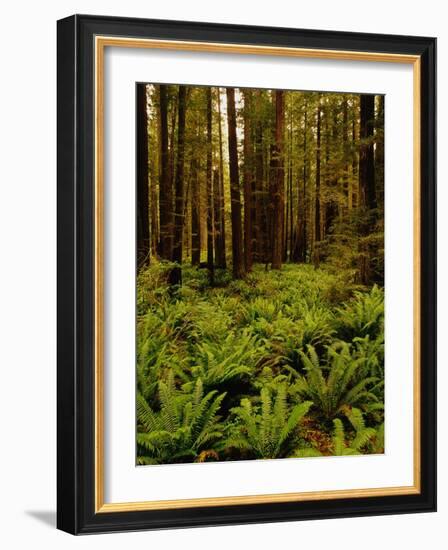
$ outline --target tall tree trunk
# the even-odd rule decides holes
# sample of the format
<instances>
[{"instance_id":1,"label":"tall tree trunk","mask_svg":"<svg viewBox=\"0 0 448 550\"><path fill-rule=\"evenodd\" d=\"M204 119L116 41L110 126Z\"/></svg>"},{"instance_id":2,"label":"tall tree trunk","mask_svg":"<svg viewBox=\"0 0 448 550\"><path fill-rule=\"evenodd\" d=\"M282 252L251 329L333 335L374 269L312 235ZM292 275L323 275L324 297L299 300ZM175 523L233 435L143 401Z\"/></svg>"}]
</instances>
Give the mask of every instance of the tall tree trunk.
<instances>
[{"instance_id":1,"label":"tall tree trunk","mask_svg":"<svg viewBox=\"0 0 448 550\"><path fill-rule=\"evenodd\" d=\"M325 182L327 190L327 198L325 202L325 212L324 237L330 233L333 224L339 213L339 202L337 198L338 178L337 172L335 168L335 163L332 157L334 153L338 139L337 131L338 127L338 121L337 117L339 108L339 105L334 105L328 104L328 97L325 112L325 127L326 141L325 152Z\"/></svg>"},{"instance_id":2,"label":"tall tree trunk","mask_svg":"<svg viewBox=\"0 0 448 550\"><path fill-rule=\"evenodd\" d=\"M286 182L285 207L284 237L283 246L284 244L283 253L283 262L288 262L288 256L290 237L289 227L290 223L290 194L290 162L288 157L287 167Z\"/></svg>"},{"instance_id":3,"label":"tall tree trunk","mask_svg":"<svg viewBox=\"0 0 448 550\"><path fill-rule=\"evenodd\" d=\"M180 84L178 92L178 117L177 140L177 150L175 180L175 194L174 239L172 260L178 264L173 268L170 279L172 284L182 284L182 275L181 268L183 252L184 203L184 167L185 145L185 129L186 107L186 99L187 87Z\"/></svg>"},{"instance_id":4,"label":"tall tree trunk","mask_svg":"<svg viewBox=\"0 0 448 550\"><path fill-rule=\"evenodd\" d=\"M281 90L275 90L275 142L271 159L271 198L272 220L271 227L272 265L272 269L281 269L283 256L283 233L284 211L284 125L284 92Z\"/></svg>"},{"instance_id":5,"label":"tall tree trunk","mask_svg":"<svg viewBox=\"0 0 448 550\"><path fill-rule=\"evenodd\" d=\"M355 208L359 206L359 160L358 162L359 154L357 153L358 141L357 114L355 114L355 107L352 100L352 146L354 151L352 155L352 166L351 168L353 177L352 194L352 199L353 207Z\"/></svg>"},{"instance_id":6,"label":"tall tree trunk","mask_svg":"<svg viewBox=\"0 0 448 550\"><path fill-rule=\"evenodd\" d=\"M150 181L149 188L150 226L150 252L151 258L158 258L159 238L159 210L158 201L159 189L158 191L160 176L160 147L155 145L159 140L158 136L151 131L151 124L148 118L148 124L150 129L149 134L149 140L153 139L153 146L149 148L148 152L149 170L149 177ZM158 100L158 91L154 86L147 96L150 102L152 114L154 113L154 106ZM158 122L157 117L153 124L158 128Z\"/></svg>"},{"instance_id":7,"label":"tall tree trunk","mask_svg":"<svg viewBox=\"0 0 448 550\"><path fill-rule=\"evenodd\" d=\"M231 199L232 244L233 266L233 275L235 279L244 278L244 264L242 235L241 206L239 180L238 157L236 131L235 94L234 88L226 88L227 99L228 131L229 153L230 189Z\"/></svg>"},{"instance_id":8,"label":"tall tree trunk","mask_svg":"<svg viewBox=\"0 0 448 550\"><path fill-rule=\"evenodd\" d=\"M192 171L192 165L193 163L191 155L189 164L187 183L186 189L184 195L184 225L183 238L184 254L183 252L184 261L189 258L191 258L191 203Z\"/></svg>"},{"instance_id":9,"label":"tall tree trunk","mask_svg":"<svg viewBox=\"0 0 448 550\"><path fill-rule=\"evenodd\" d=\"M157 255L159 240L158 209L158 197L156 180L153 176L152 182L150 184L150 211L151 227L150 231L151 251L151 256L156 257Z\"/></svg>"},{"instance_id":10,"label":"tall tree trunk","mask_svg":"<svg viewBox=\"0 0 448 550\"><path fill-rule=\"evenodd\" d=\"M316 154L316 173L315 196L314 242L314 264L316 268L319 264L319 249L321 238L321 196L320 198L321 190L321 115L321 99L319 94L319 97L317 107Z\"/></svg>"},{"instance_id":11,"label":"tall tree trunk","mask_svg":"<svg viewBox=\"0 0 448 550\"><path fill-rule=\"evenodd\" d=\"M149 264L150 258L150 235L149 202L149 176L148 153L148 127L147 104L147 86L143 84L138 84L137 87L137 188L137 265L138 269Z\"/></svg>"},{"instance_id":12,"label":"tall tree trunk","mask_svg":"<svg viewBox=\"0 0 448 550\"><path fill-rule=\"evenodd\" d=\"M256 107L257 115L255 133L255 220L254 228L255 240L256 261L260 262L264 260L265 248L265 242L264 229L265 225L264 216L264 209L263 205L264 201L263 168L263 127L260 115L261 109L261 91L257 89L256 102Z\"/></svg>"},{"instance_id":13,"label":"tall tree trunk","mask_svg":"<svg viewBox=\"0 0 448 550\"><path fill-rule=\"evenodd\" d=\"M213 232L214 262L215 267L220 267L218 264L218 251L220 244L220 182L219 169L214 166L212 173L213 204Z\"/></svg>"},{"instance_id":14,"label":"tall tree trunk","mask_svg":"<svg viewBox=\"0 0 448 550\"><path fill-rule=\"evenodd\" d=\"M308 163L307 137L308 133L308 105L306 96L305 94L303 105L303 112L302 127L303 127L301 148L303 160L301 175L301 181L302 185L300 187L300 178L297 176L297 199L296 203L297 209L297 215L294 228L294 235L292 261L305 263L307 258L307 195L306 191L307 187L308 169L307 171Z\"/></svg>"},{"instance_id":15,"label":"tall tree trunk","mask_svg":"<svg viewBox=\"0 0 448 550\"><path fill-rule=\"evenodd\" d=\"M349 158L348 144L349 140L348 119L348 102L347 97L348 96L344 95L343 102L343 150L344 172L344 189L346 189L347 199L347 208L350 214L353 207L353 190L352 192L353 184L352 180L353 176L351 172L351 166L348 160Z\"/></svg>"},{"instance_id":16,"label":"tall tree trunk","mask_svg":"<svg viewBox=\"0 0 448 550\"><path fill-rule=\"evenodd\" d=\"M293 184L292 186L293 178L293 157L292 153L293 149L293 123L292 104L292 100L290 103L289 130L289 138L288 171L288 202L289 210L287 210L289 222L289 260L292 261L293 249ZM288 252L288 243L285 244L286 256Z\"/></svg>"},{"instance_id":17,"label":"tall tree trunk","mask_svg":"<svg viewBox=\"0 0 448 550\"><path fill-rule=\"evenodd\" d=\"M218 193L217 227L219 228L217 232L216 257L216 266L219 268L226 269L226 246L225 223L225 209L224 186L224 174L223 151L221 108L221 100L220 87L217 88L218 118L219 155L219 177L217 189Z\"/></svg>"},{"instance_id":18,"label":"tall tree trunk","mask_svg":"<svg viewBox=\"0 0 448 550\"><path fill-rule=\"evenodd\" d=\"M377 96L377 107L375 117L375 178L376 200L376 205L381 208L384 204L384 96L382 95Z\"/></svg>"},{"instance_id":19,"label":"tall tree trunk","mask_svg":"<svg viewBox=\"0 0 448 550\"><path fill-rule=\"evenodd\" d=\"M207 198L207 266L209 274L209 281L212 286L214 283L214 251L213 247L214 239L213 201L212 163L212 99L211 88L207 86L206 91L207 119L207 140L206 163L206 176Z\"/></svg>"},{"instance_id":20,"label":"tall tree trunk","mask_svg":"<svg viewBox=\"0 0 448 550\"><path fill-rule=\"evenodd\" d=\"M375 180L374 151L373 137L374 133L374 102L375 96L362 94L360 98L360 137L361 141L359 165L360 187L360 206L368 210L376 207Z\"/></svg>"},{"instance_id":21,"label":"tall tree trunk","mask_svg":"<svg viewBox=\"0 0 448 550\"><path fill-rule=\"evenodd\" d=\"M200 264L201 241L200 207L200 189L199 185L198 162L195 155L192 160L192 171L191 182L192 186L191 193L191 251L192 265L196 266Z\"/></svg>"},{"instance_id":22,"label":"tall tree trunk","mask_svg":"<svg viewBox=\"0 0 448 550\"><path fill-rule=\"evenodd\" d=\"M169 171L170 185L173 192L173 203L175 203L174 191L175 183L175 172L176 168L175 164L176 160L176 147L175 143L176 137L176 124L178 112L178 93L171 100L171 115L169 118L168 127L169 136L168 140L169 162ZM172 236L173 242L170 246L174 247L174 237L175 225L174 214L173 217L173 234ZM175 87L171 86L167 86L167 92L169 95L170 89Z\"/></svg>"},{"instance_id":23,"label":"tall tree trunk","mask_svg":"<svg viewBox=\"0 0 448 550\"><path fill-rule=\"evenodd\" d=\"M159 209L160 231L160 258L168 260L172 260L173 231L173 200L169 164L168 137L168 97L166 85L159 85L159 123L160 133L161 161L159 191Z\"/></svg>"},{"instance_id":24,"label":"tall tree trunk","mask_svg":"<svg viewBox=\"0 0 448 550\"><path fill-rule=\"evenodd\" d=\"M252 130L251 126L252 108L252 90L245 90L244 93L244 250L245 268L246 272L251 272L253 263L253 242L252 211L253 195L252 197L253 174L253 161L252 138L251 134Z\"/></svg>"},{"instance_id":25,"label":"tall tree trunk","mask_svg":"<svg viewBox=\"0 0 448 550\"><path fill-rule=\"evenodd\" d=\"M360 227L360 233L361 237L360 241L359 260L359 276L361 284L369 284L372 276L371 259L371 254L369 248L369 243L366 238L373 228L374 222L372 211L376 206L375 181L374 150L373 136L374 134L374 95L368 95L362 94L360 97L360 139L361 141L359 159L359 194L360 206L362 213L362 221Z\"/></svg>"},{"instance_id":26,"label":"tall tree trunk","mask_svg":"<svg viewBox=\"0 0 448 550\"><path fill-rule=\"evenodd\" d=\"M307 197L306 193L308 173L307 169L308 165L307 137L308 127L308 106L307 101L305 98L304 113L304 130L303 153L304 156L303 161L303 250L302 259L305 264L307 260L307 236L307 216L308 215L307 208ZM298 213L300 211L298 207Z\"/></svg>"}]
</instances>

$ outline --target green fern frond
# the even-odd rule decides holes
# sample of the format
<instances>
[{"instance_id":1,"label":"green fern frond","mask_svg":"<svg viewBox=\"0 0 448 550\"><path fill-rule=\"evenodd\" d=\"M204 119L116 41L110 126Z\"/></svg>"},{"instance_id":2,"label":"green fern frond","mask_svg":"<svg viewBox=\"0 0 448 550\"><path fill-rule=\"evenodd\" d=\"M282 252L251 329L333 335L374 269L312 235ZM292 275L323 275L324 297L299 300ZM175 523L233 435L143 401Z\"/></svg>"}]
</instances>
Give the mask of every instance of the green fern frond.
<instances>
[{"instance_id":1,"label":"green fern frond","mask_svg":"<svg viewBox=\"0 0 448 550\"><path fill-rule=\"evenodd\" d=\"M310 401L306 401L295 406L292 411L285 425L281 429L278 439L276 447L277 452L279 452L281 447L286 440L290 435L293 430L297 427L299 423L307 413L313 403Z\"/></svg>"},{"instance_id":2,"label":"green fern frond","mask_svg":"<svg viewBox=\"0 0 448 550\"><path fill-rule=\"evenodd\" d=\"M149 406L144 397L138 392L136 397L137 401L137 419L138 423L142 424L147 431L156 431L158 428L158 422L152 410Z\"/></svg>"}]
</instances>

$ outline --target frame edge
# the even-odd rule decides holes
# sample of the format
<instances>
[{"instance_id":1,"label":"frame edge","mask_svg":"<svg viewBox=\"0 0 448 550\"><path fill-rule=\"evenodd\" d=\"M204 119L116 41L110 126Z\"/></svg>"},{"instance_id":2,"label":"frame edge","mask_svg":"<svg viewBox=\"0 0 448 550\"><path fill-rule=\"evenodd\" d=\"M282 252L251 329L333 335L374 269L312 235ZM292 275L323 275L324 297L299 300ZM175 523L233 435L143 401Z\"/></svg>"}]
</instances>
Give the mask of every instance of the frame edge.
<instances>
[{"instance_id":1,"label":"frame edge","mask_svg":"<svg viewBox=\"0 0 448 550\"><path fill-rule=\"evenodd\" d=\"M76 359L77 355L76 324L76 196L77 104L77 15L57 21L57 439L57 528L75 535L78 531L77 466L77 409L76 405L77 387L76 381L77 371Z\"/></svg>"},{"instance_id":2,"label":"frame edge","mask_svg":"<svg viewBox=\"0 0 448 550\"><path fill-rule=\"evenodd\" d=\"M58 504L57 527L72 534L119 531L286 521L436 511L435 436L427 431L435 425L435 331L436 262L435 241L435 57L436 39L410 36L407 46L419 51L424 67L422 74L422 100L426 95L427 103L421 113L428 121L421 127L422 143L422 201L422 260L429 262L422 271L422 318L429 315L428 324L421 323L421 332L428 355L425 360L426 374L422 374L422 425L426 433L421 445L427 445L422 470L423 492L411 499L394 499L384 502L380 499L371 499L367 502L334 501L328 506L322 505L320 510L285 506L250 505L226 511L216 509L214 514L210 509L179 510L177 514L130 512L95 514L86 503L92 495L78 493L90 485L90 473L82 471L88 460L81 448L88 454L90 446L83 440L89 435L82 427L90 420L81 416L90 412L77 410L84 403L83 388L89 377L88 366L82 364L81 334L82 310L77 320L77 309L82 306L81 297L76 283L78 276L80 285L89 285L80 269L78 256L82 243L77 244L76 234L83 229L79 225L84 208L89 208L81 201L77 170L77 149L79 113L77 103L84 101L78 90L78 72L84 76L78 54L78 44L82 39L81 26L89 35L94 33L94 28L103 24L131 24L168 26L177 24L186 32L194 33L212 27L224 32L249 30L281 35L283 30L301 33L300 29L290 29L135 19L77 15L58 21L58 441ZM325 35L338 35L338 40L360 38L360 34L329 31L304 31L323 40ZM362 35L368 48L368 37L393 41L403 37L396 35ZM85 140L81 135L79 145L84 148ZM82 47L79 54L87 55Z\"/></svg>"}]
</instances>

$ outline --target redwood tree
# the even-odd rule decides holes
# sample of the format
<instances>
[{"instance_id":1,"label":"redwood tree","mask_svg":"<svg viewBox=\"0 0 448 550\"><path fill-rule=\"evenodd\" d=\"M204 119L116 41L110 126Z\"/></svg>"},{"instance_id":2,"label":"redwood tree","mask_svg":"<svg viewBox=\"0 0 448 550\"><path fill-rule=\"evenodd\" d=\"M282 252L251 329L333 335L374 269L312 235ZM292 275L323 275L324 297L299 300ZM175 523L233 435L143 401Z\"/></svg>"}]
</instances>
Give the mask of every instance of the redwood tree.
<instances>
[{"instance_id":1,"label":"redwood tree","mask_svg":"<svg viewBox=\"0 0 448 550\"><path fill-rule=\"evenodd\" d=\"M216 263L217 267L224 269L226 268L226 235L225 212L224 181L223 143L222 135L221 118L221 98L220 89L218 86L217 91L218 117L219 156L219 178L214 180L216 183L216 192L215 190L217 204L215 225L217 229L216 234Z\"/></svg>"},{"instance_id":2,"label":"redwood tree","mask_svg":"<svg viewBox=\"0 0 448 550\"><path fill-rule=\"evenodd\" d=\"M264 261L266 253L265 247L266 243L266 221L264 204L265 202L264 179L264 159L263 136L263 122L260 114L262 103L262 99L261 90L257 90L255 97L255 109L256 113L255 124L255 190L254 194L255 208L255 218L253 230L255 241L255 255L256 261Z\"/></svg>"},{"instance_id":3,"label":"redwood tree","mask_svg":"<svg viewBox=\"0 0 448 550\"><path fill-rule=\"evenodd\" d=\"M374 104L375 96L363 94L360 97L360 137L359 168L359 193L360 207L363 215L359 230L362 237L367 237L373 229L375 221L372 211L376 206L375 181L374 146ZM359 273L361 283L368 284L372 277L371 254L369 247L369 239L360 239L359 261Z\"/></svg>"},{"instance_id":4,"label":"redwood tree","mask_svg":"<svg viewBox=\"0 0 448 550\"><path fill-rule=\"evenodd\" d=\"M149 214L149 176L148 153L148 126L147 103L147 86L143 84L138 84L137 87L137 185L137 266L139 269L149 263L150 255L150 237Z\"/></svg>"},{"instance_id":5,"label":"redwood tree","mask_svg":"<svg viewBox=\"0 0 448 550\"><path fill-rule=\"evenodd\" d=\"M251 133L252 131L251 121L252 99L252 90L245 90L244 95L244 184L243 188L244 192L244 256L246 272L252 271L253 261L253 229L252 222L253 196L252 192L253 178L253 154Z\"/></svg>"},{"instance_id":6,"label":"redwood tree","mask_svg":"<svg viewBox=\"0 0 448 550\"><path fill-rule=\"evenodd\" d=\"M162 259L172 260L173 231L173 199L169 165L168 134L168 93L166 85L160 85L159 90L159 120L160 142L160 167L159 200L160 236L159 254Z\"/></svg>"},{"instance_id":7,"label":"redwood tree","mask_svg":"<svg viewBox=\"0 0 448 550\"><path fill-rule=\"evenodd\" d=\"M181 268L183 252L184 203L184 165L185 143L185 123L186 101L187 87L180 85L178 92L178 115L177 138L177 152L175 176L175 192L174 229L174 236L172 260L178 264L172 271L171 278L172 284L181 284L182 280L181 273Z\"/></svg>"},{"instance_id":8,"label":"redwood tree","mask_svg":"<svg viewBox=\"0 0 448 550\"><path fill-rule=\"evenodd\" d=\"M361 142L359 164L360 200L360 206L368 210L376 207L375 183L374 148L373 140L374 132L374 102L375 96L363 94L360 97L360 136Z\"/></svg>"},{"instance_id":9,"label":"redwood tree","mask_svg":"<svg viewBox=\"0 0 448 550\"><path fill-rule=\"evenodd\" d=\"M211 87L206 87L207 123L207 140L206 163L206 180L207 202L207 265L210 283L213 284L214 280L214 237L213 202L212 161L212 100Z\"/></svg>"},{"instance_id":10,"label":"redwood tree","mask_svg":"<svg viewBox=\"0 0 448 550\"><path fill-rule=\"evenodd\" d=\"M231 198L231 214L232 236L233 277L237 279L243 278L245 273L244 264L242 234L242 227L241 204L239 178L238 157L236 131L235 92L234 88L226 88L227 100L228 139L229 151L230 192Z\"/></svg>"},{"instance_id":11,"label":"redwood tree","mask_svg":"<svg viewBox=\"0 0 448 550\"><path fill-rule=\"evenodd\" d=\"M191 210L191 257L192 265L199 265L200 261L201 241L200 207L200 190L198 168L198 161L195 155L191 164Z\"/></svg>"},{"instance_id":12,"label":"redwood tree","mask_svg":"<svg viewBox=\"0 0 448 550\"><path fill-rule=\"evenodd\" d=\"M322 238L321 227L321 122L322 118L320 93L317 104L316 125L316 169L315 192L314 227L314 255L313 259L315 268L319 266L320 258L320 242Z\"/></svg>"},{"instance_id":13,"label":"redwood tree","mask_svg":"<svg viewBox=\"0 0 448 550\"><path fill-rule=\"evenodd\" d=\"M284 143L284 91L280 90L275 90L275 126L274 141L271 158L271 174L270 189L271 215L272 213L271 226L272 269L281 269L283 256L283 235L284 213Z\"/></svg>"}]
</instances>

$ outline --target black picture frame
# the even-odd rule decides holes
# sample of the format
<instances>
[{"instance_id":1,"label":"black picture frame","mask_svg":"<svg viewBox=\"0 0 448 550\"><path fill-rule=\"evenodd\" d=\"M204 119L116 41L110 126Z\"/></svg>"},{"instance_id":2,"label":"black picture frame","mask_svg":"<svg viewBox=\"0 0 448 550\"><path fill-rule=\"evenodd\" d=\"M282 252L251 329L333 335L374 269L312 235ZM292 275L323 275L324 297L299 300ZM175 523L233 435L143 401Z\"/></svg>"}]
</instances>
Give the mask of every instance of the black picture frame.
<instances>
[{"instance_id":1,"label":"black picture frame","mask_svg":"<svg viewBox=\"0 0 448 550\"><path fill-rule=\"evenodd\" d=\"M57 156L58 200L58 295L58 338L57 409L58 423L57 494L57 527L73 534L136 530L364 516L436 511L436 122L436 42L434 38L278 28L78 15L57 21L58 152ZM420 321L421 353L421 491L417 494L270 503L95 513L95 459L94 322L95 300L94 291L95 261L94 228L95 219L94 196L95 133L94 124L94 39L96 35L285 47L417 55L421 61L421 224Z\"/></svg>"}]
</instances>

